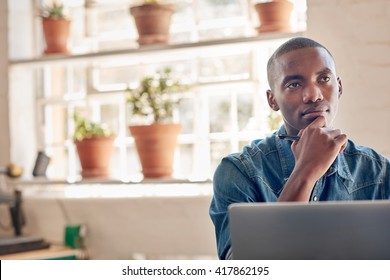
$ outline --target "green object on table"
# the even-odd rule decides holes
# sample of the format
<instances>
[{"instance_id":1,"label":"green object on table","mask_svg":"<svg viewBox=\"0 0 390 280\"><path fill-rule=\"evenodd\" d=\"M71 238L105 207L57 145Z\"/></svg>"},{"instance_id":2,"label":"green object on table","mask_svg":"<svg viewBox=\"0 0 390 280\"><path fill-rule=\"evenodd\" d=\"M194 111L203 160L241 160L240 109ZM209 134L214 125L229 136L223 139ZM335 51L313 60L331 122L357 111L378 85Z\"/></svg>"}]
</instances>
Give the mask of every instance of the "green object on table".
<instances>
[{"instance_id":1,"label":"green object on table","mask_svg":"<svg viewBox=\"0 0 390 280\"><path fill-rule=\"evenodd\" d=\"M81 248L82 246L82 242L81 229L82 225L77 225L67 224L65 230L65 235L64 242L65 246L68 246L75 249L77 248Z\"/></svg>"}]
</instances>

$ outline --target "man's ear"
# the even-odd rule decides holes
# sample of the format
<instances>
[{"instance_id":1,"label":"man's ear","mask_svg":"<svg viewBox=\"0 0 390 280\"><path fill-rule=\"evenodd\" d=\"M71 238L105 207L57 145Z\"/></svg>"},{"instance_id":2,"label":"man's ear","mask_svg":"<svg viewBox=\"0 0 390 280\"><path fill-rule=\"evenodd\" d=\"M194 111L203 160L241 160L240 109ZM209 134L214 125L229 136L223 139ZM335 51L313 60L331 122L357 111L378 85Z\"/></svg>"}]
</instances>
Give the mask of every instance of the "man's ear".
<instances>
[{"instance_id":1,"label":"man's ear","mask_svg":"<svg viewBox=\"0 0 390 280\"><path fill-rule=\"evenodd\" d=\"M271 90L267 90L266 92L267 96L267 100L269 105L272 110L277 111L279 110L279 107L275 99L273 92Z\"/></svg>"},{"instance_id":2,"label":"man's ear","mask_svg":"<svg viewBox=\"0 0 390 280\"><path fill-rule=\"evenodd\" d=\"M338 87L338 98L340 98L342 94L342 85L341 78L339 77L337 77Z\"/></svg>"}]
</instances>

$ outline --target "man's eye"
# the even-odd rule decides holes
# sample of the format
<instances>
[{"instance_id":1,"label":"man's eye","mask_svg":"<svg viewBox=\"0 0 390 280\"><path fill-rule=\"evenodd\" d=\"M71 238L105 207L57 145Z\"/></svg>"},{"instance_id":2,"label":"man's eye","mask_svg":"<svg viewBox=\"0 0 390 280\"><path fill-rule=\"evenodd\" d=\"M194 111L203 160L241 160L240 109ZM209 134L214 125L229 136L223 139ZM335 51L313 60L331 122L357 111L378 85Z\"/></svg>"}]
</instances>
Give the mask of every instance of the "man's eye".
<instances>
[{"instance_id":1,"label":"man's eye","mask_svg":"<svg viewBox=\"0 0 390 280\"><path fill-rule=\"evenodd\" d=\"M330 77L328 76L324 76L320 78L321 83L322 82L326 82L330 81Z\"/></svg>"},{"instance_id":2,"label":"man's eye","mask_svg":"<svg viewBox=\"0 0 390 280\"><path fill-rule=\"evenodd\" d=\"M291 89L293 89L298 87L301 85L297 82L294 82L287 85L287 87Z\"/></svg>"}]
</instances>

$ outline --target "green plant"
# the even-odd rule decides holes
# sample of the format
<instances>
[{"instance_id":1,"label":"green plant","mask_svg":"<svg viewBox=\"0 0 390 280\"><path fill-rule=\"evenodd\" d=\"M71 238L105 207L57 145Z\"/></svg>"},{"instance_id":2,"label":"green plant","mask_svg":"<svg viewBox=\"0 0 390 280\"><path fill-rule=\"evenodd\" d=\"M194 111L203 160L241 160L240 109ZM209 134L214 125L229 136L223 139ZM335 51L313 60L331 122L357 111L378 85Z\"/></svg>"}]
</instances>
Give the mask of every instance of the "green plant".
<instances>
[{"instance_id":1,"label":"green plant","mask_svg":"<svg viewBox=\"0 0 390 280\"><path fill-rule=\"evenodd\" d=\"M187 90L189 86L182 83L178 80L174 80L172 77L172 69L168 67L162 71L158 71L154 75L148 76L142 79L139 86L134 89L128 88L127 91L128 95L127 102L131 105L131 109L134 116L146 117L148 119L154 122L168 122L172 120L174 110L179 104L179 99L177 93Z\"/></svg>"},{"instance_id":2,"label":"green plant","mask_svg":"<svg viewBox=\"0 0 390 280\"><path fill-rule=\"evenodd\" d=\"M65 6L61 3L54 2L53 4L49 5L44 5L40 10L40 16L44 18L53 18L55 19L66 18L65 10Z\"/></svg>"},{"instance_id":3,"label":"green plant","mask_svg":"<svg viewBox=\"0 0 390 280\"><path fill-rule=\"evenodd\" d=\"M74 118L75 126L75 130L73 136L73 140L77 141L81 141L85 138L98 137L108 137L113 135L113 132L108 127L106 124L101 124L92 122L85 118L81 117L76 113L75 113L73 117Z\"/></svg>"}]
</instances>

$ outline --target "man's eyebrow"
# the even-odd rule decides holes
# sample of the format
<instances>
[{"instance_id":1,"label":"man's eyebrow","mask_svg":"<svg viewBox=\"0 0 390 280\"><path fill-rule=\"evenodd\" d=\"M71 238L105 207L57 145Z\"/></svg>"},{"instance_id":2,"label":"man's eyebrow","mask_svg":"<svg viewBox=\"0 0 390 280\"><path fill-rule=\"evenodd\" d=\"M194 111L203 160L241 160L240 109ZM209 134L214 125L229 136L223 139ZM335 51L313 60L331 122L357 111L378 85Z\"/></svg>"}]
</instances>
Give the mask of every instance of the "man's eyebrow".
<instances>
[{"instance_id":1,"label":"man's eyebrow","mask_svg":"<svg viewBox=\"0 0 390 280\"><path fill-rule=\"evenodd\" d=\"M282 85L285 85L288 81L293 80L304 80L304 79L303 75L289 75L285 77L284 77L282 81Z\"/></svg>"},{"instance_id":2,"label":"man's eyebrow","mask_svg":"<svg viewBox=\"0 0 390 280\"><path fill-rule=\"evenodd\" d=\"M316 73L317 75L326 74L333 74L333 72L330 68L326 67L322 69Z\"/></svg>"},{"instance_id":3,"label":"man's eyebrow","mask_svg":"<svg viewBox=\"0 0 390 280\"><path fill-rule=\"evenodd\" d=\"M288 75L283 78L282 83L283 85L290 81L291 80L303 80L305 79L303 75L296 74L294 75ZM329 74L333 74L333 70L328 67L326 67L320 70L321 71L316 72L316 75Z\"/></svg>"}]
</instances>

